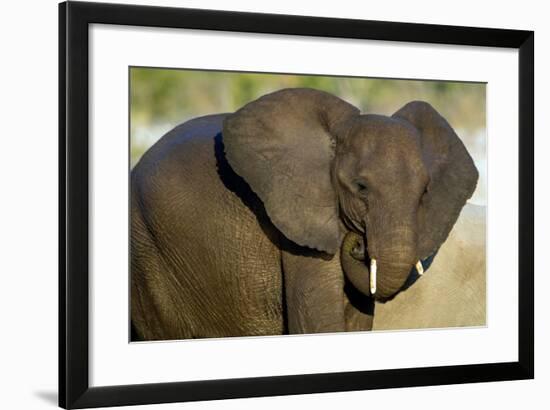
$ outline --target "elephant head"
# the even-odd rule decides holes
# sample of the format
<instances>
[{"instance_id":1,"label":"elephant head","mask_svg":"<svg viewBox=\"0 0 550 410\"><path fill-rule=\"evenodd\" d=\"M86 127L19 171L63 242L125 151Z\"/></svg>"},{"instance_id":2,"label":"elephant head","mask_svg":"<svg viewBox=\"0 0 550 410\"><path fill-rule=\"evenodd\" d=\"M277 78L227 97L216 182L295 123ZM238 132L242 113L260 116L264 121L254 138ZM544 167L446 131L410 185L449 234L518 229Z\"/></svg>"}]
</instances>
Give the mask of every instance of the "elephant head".
<instances>
[{"instance_id":1,"label":"elephant head","mask_svg":"<svg viewBox=\"0 0 550 410\"><path fill-rule=\"evenodd\" d=\"M224 119L223 136L227 159L235 172L245 179L264 204L267 213L275 226L289 239L297 244L333 254L342 246L342 265L350 281L360 290L381 299L388 298L403 288L413 267L434 253L446 239L467 199L472 195L479 177L470 155L447 121L426 102L410 102L390 117L375 115L361 115L357 108L331 94L311 89L286 89L262 96ZM346 260L347 256L354 257L354 264Z\"/></svg>"}]
</instances>

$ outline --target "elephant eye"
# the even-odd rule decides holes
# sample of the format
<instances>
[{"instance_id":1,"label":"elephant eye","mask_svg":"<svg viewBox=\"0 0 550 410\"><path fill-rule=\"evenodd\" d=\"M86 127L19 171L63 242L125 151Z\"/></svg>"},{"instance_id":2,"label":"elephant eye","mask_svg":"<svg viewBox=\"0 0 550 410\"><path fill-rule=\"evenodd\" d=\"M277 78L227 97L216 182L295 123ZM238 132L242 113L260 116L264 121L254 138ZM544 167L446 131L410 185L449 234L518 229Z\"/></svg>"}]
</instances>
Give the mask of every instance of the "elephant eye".
<instances>
[{"instance_id":1,"label":"elephant eye","mask_svg":"<svg viewBox=\"0 0 550 410\"><path fill-rule=\"evenodd\" d=\"M425 197L428 193L428 184L427 184L424 189L421 196L420 197L419 202L422 203L425 198Z\"/></svg>"},{"instance_id":2,"label":"elephant eye","mask_svg":"<svg viewBox=\"0 0 550 410\"><path fill-rule=\"evenodd\" d=\"M355 184L358 193L363 195L366 194L367 190L367 187L365 182L363 181L356 181Z\"/></svg>"},{"instance_id":3,"label":"elephant eye","mask_svg":"<svg viewBox=\"0 0 550 410\"><path fill-rule=\"evenodd\" d=\"M426 185L423 192L423 196L427 194L428 192L428 190L429 184L426 184Z\"/></svg>"}]
</instances>

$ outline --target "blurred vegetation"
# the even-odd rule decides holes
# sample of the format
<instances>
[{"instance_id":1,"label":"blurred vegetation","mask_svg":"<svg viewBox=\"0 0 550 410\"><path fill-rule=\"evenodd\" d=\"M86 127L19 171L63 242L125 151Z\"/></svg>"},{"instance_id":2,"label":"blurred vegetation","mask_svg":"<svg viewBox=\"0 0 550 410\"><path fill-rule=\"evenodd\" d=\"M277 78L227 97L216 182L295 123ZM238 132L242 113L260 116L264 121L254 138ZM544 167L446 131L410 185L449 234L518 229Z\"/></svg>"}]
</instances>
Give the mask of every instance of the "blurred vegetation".
<instances>
[{"instance_id":1,"label":"blurred vegetation","mask_svg":"<svg viewBox=\"0 0 550 410\"><path fill-rule=\"evenodd\" d=\"M298 87L307 87L323 90L336 95L359 107L364 112L374 112L388 115L410 100L419 99L428 101L452 123L465 122L453 126L464 128L479 128L484 126L485 88L483 84L454 82L333 77L221 72L146 68L131 68L131 93L132 120L136 125L154 122L176 122L195 116L211 113L234 111L243 105L263 95L283 88Z\"/></svg>"},{"instance_id":2,"label":"blurred vegetation","mask_svg":"<svg viewBox=\"0 0 550 410\"><path fill-rule=\"evenodd\" d=\"M469 134L479 134L479 130L485 128L485 84L442 81L432 81L337 77L306 75L292 75L245 73L132 67L130 72L131 146L132 166L137 162L145 150L166 132L178 124L194 117L223 112L232 112L249 102L263 95L283 88L296 87L307 87L327 91L357 106L362 112L390 115L411 100L424 100L432 104L455 128Z\"/></svg>"}]
</instances>

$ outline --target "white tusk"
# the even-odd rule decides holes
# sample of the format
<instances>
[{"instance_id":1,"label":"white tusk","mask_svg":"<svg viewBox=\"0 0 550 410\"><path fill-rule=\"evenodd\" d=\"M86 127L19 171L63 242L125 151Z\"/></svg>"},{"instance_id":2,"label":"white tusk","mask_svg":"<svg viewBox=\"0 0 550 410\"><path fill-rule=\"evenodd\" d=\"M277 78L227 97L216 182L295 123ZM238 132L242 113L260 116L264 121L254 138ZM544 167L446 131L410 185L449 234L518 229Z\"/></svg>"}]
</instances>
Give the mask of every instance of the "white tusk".
<instances>
[{"instance_id":1,"label":"white tusk","mask_svg":"<svg viewBox=\"0 0 550 410\"><path fill-rule=\"evenodd\" d=\"M424 272L423 266L421 262L422 261L418 261L415 266L416 266L416 269L420 277L421 276L422 276Z\"/></svg>"},{"instance_id":2,"label":"white tusk","mask_svg":"<svg viewBox=\"0 0 550 410\"><path fill-rule=\"evenodd\" d=\"M371 259L370 268L370 290L372 296L376 293L376 282L377 266L376 259L372 258L374 259Z\"/></svg>"}]
</instances>

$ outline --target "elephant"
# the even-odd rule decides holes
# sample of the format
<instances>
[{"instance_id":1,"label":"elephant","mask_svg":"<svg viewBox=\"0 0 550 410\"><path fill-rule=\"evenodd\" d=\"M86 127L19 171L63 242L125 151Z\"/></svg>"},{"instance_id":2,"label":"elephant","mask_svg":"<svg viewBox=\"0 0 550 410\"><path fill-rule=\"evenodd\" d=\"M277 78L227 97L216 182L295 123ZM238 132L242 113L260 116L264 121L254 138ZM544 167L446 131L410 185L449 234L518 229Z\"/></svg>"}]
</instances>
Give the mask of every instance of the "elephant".
<instances>
[{"instance_id":1,"label":"elephant","mask_svg":"<svg viewBox=\"0 0 550 410\"><path fill-rule=\"evenodd\" d=\"M130 310L133 340L164 340L219 337L319 333L370 330L378 323L375 309L401 305L400 295L429 282L423 274L444 250L443 245L477 184L478 172L466 148L449 123L427 102L412 101L390 116L361 113L357 107L330 93L308 88L282 89L255 99L233 113L212 114L187 121L166 134L145 153L131 172ZM399 313L384 313L391 325Z\"/></svg>"}]
</instances>

